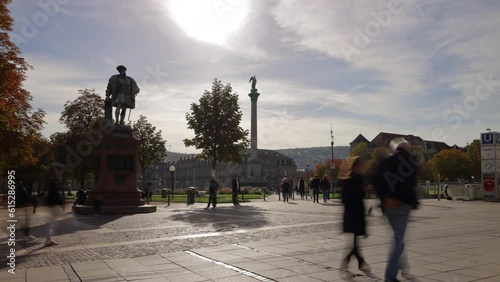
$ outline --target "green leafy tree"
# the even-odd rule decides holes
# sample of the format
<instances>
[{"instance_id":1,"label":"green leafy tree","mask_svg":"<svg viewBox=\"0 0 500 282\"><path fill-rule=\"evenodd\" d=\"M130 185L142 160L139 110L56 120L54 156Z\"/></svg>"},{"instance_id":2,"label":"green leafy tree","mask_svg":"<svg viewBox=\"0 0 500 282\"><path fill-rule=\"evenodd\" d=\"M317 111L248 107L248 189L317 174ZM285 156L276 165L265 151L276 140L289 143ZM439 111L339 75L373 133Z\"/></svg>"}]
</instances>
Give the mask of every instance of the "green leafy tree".
<instances>
[{"instance_id":1,"label":"green leafy tree","mask_svg":"<svg viewBox=\"0 0 500 282\"><path fill-rule=\"evenodd\" d=\"M20 173L23 177L22 181L24 182L27 189L31 192L31 188L33 183L39 181L47 181L52 171L51 164L55 161L54 154L54 149L50 141L45 138L41 137L33 144L34 154L35 163L24 166L18 169L16 169L16 173Z\"/></svg>"},{"instance_id":2,"label":"green leafy tree","mask_svg":"<svg viewBox=\"0 0 500 282\"><path fill-rule=\"evenodd\" d=\"M369 160L371 158L371 154L369 149L368 147L368 143L362 142L351 149L350 156L359 156L365 160Z\"/></svg>"},{"instance_id":3,"label":"green leafy tree","mask_svg":"<svg viewBox=\"0 0 500 282\"><path fill-rule=\"evenodd\" d=\"M163 139L161 130L157 131L155 126L154 126L148 122L145 116L140 115L139 120L133 123L133 135L139 142L138 156L138 160L143 178L142 181L142 186L145 187L147 178L146 175L146 169L153 164L166 157L167 153L165 145L166 141Z\"/></svg>"},{"instance_id":4,"label":"green leafy tree","mask_svg":"<svg viewBox=\"0 0 500 282\"><path fill-rule=\"evenodd\" d=\"M442 179L447 179L450 181L454 181L460 178L470 178L470 160L466 153L460 150L456 149L445 149L435 154L431 160L430 160L434 170L439 173Z\"/></svg>"},{"instance_id":5,"label":"green leafy tree","mask_svg":"<svg viewBox=\"0 0 500 282\"><path fill-rule=\"evenodd\" d=\"M78 97L72 101L67 101L64 105L64 109L60 118L59 121L64 124L71 134L80 136L92 128L96 121L103 119L104 115L104 99L92 89L85 89L83 90L78 90Z\"/></svg>"},{"instance_id":6,"label":"green leafy tree","mask_svg":"<svg viewBox=\"0 0 500 282\"><path fill-rule=\"evenodd\" d=\"M366 182L371 184L373 176L374 176L378 168L378 166L383 159L389 154L389 150L385 147L378 147L373 150L371 154L371 158L366 162L365 173L365 180Z\"/></svg>"},{"instance_id":7,"label":"green leafy tree","mask_svg":"<svg viewBox=\"0 0 500 282\"><path fill-rule=\"evenodd\" d=\"M436 181L437 172L431 161L427 161L427 162L422 163L419 168L418 175L418 179L421 181Z\"/></svg>"},{"instance_id":8,"label":"green leafy tree","mask_svg":"<svg viewBox=\"0 0 500 282\"><path fill-rule=\"evenodd\" d=\"M23 86L23 82L26 78L26 74L27 70L32 68L20 55L21 53L19 49L11 40L9 33L12 29L13 20L7 7L12 1L8 0L0 0L0 145L0 174L2 174L8 169L15 169L24 166L34 164L36 161L35 145L41 137L40 131L43 127L45 112L40 109L33 113L31 104L32 96Z\"/></svg>"},{"instance_id":9,"label":"green leafy tree","mask_svg":"<svg viewBox=\"0 0 500 282\"><path fill-rule=\"evenodd\" d=\"M98 124L103 121L104 115L104 101L100 95L96 93L94 89L77 90L79 95L74 101L67 101L64 105L64 109L59 120L68 129L67 136L64 137L65 144L57 143L57 144L66 148L66 150L71 150L75 153L84 143L87 151L93 151L94 144L87 140L87 134L91 134ZM78 154L78 160L73 169L73 178L79 179L80 184L80 188L84 189L85 179L92 171L92 154ZM64 163L66 159L60 159ZM64 140L60 138L58 141Z\"/></svg>"},{"instance_id":10,"label":"green leafy tree","mask_svg":"<svg viewBox=\"0 0 500 282\"><path fill-rule=\"evenodd\" d=\"M191 139L184 139L185 146L192 146L203 151L196 157L199 159L209 159L212 163L212 174L215 175L216 166L218 162L232 162L240 163L243 158L244 149L248 147L250 141L248 139L248 130L243 130L240 126L242 118L242 113L239 107L237 93L233 93L233 90L230 84L223 85L220 80L214 79L212 86L212 92L206 91L199 100L199 104L191 103L191 112L186 114L187 123L189 128L194 130L195 137Z\"/></svg>"},{"instance_id":11,"label":"green leafy tree","mask_svg":"<svg viewBox=\"0 0 500 282\"><path fill-rule=\"evenodd\" d=\"M479 180L481 176L481 166L480 145L480 139L476 139L472 141L472 143L467 146L466 153L470 160L471 160L470 175Z\"/></svg>"},{"instance_id":12,"label":"green leafy tree","mask_svg":"<svg viewBox=\"0 0 500 282\"><path fill-rule=\"evenodd\" d=\"M480 140L478 139L474 139L471 144L468 145L466 151L466 153L471 160L480 160Z\"/></svg>"}]
</instances>

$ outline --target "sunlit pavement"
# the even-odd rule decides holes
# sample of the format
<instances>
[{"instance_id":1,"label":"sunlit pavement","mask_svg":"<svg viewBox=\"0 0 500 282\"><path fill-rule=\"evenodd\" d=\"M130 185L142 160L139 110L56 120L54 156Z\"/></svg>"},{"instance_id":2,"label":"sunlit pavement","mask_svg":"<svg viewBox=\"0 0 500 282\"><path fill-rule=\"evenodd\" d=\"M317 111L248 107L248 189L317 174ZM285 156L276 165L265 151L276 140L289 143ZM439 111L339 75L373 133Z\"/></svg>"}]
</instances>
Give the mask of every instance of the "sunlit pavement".
<instances>
[{"instance_id":1,"label":"sunlit pavement","mask_svg":"<svg viewBox=\"0 0 500 282\"><path fill-rule=\"evenodd\" d=\"M346 277L339 274L338 268L346 246L351 244L352 237L341 233L342 206L338 200L318 204L296 198L288 203L279 202L276 195L266 200L258 200L236 207L231 204L220 204L214 209L205 209L205 204L187 205L158 203L158 213L125 216L73 215L69 205L58 217L53 229L53 239L60 245L43 248L49 215L48 208L40 207L34 215L28 210L31 228L30 233L38 239L29 242L23 241L24 209L16 210L16 274L9 274L6 257L9 253L6 209L0 210L2 228L1 249L2 257L0 281L251 281L379 281L383 276L388 251L392 238L386 222L377 209L372 217L368 217L369 238L361 240L362 250L372 269L371 276L361 275L354 260L349 271L360 276ZM500 281L500 203L423 200L421 208L413 213L407 234L406 248L411 266L411 272L420 281ZM367 206L375 206L376 200L367 200Z\"/></svg>"}]
</instances>

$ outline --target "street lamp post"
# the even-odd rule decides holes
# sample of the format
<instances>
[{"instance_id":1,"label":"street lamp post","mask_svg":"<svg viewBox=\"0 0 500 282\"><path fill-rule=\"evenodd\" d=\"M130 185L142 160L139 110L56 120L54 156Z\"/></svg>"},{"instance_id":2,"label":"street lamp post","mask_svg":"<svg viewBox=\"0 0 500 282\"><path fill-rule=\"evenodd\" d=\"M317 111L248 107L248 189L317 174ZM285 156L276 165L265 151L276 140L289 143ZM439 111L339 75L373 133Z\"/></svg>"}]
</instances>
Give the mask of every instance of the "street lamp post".
<instances>
[{"instance_id":1,"label":"street lamp post","mask_svg":"<svg viewBox=\"0 0 500 282\"><path fill-rule=\"evenodd\" d=\"M172 200L174 197L174 175L175 169L176 169L174 165L172 164L169 168L170 173L171 171L171 179L172 177L171 183L172 187L171 188Z\"/></svg>"},{"instance_id":2,"label":"street lamp post","mask_svg":"<svg viewBox=\"0 0 500 282\"><path fill-rule=\"evenodd\" d=\"M309 163L307 163L306 166L306 174L307 184L308 182L307 186L306 193L305 192L306 200L308 199L309 189Z\"/></svg>"},{"instance_id":3,"label":"street lamp post","mask_svg":"<svg viewBox=\"0 0 500 282\"><path fill-rule=\"evenodd\" d=\"M330 130L331 136L331 168L330 166L332 173L331 189L332 191L332 198L333 200L334 192L334 172L335 167L334 158L334 143L333 128L331 124L331 132Z\"/></svg>"},{"instance_id":4,"label":"street lamp post","mask_svg":"<svg viewBox=\"0 0 500 282\"><path fill-rule=\"evenodd\" d=\"M333 163L332 168L334 168L333 160L334 156L333 145L334 147L334 142L333 129L331 125L331 132L330 130L331 136L331 151L332 165Z\"/></svg>"}]
</instances>

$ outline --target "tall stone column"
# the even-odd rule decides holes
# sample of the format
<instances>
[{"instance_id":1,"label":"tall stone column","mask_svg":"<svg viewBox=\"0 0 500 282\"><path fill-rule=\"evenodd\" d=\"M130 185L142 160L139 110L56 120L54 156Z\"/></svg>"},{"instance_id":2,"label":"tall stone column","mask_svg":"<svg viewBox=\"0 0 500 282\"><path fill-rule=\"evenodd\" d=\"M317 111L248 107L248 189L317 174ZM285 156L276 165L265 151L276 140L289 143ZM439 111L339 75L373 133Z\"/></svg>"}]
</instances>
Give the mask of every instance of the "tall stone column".
<instances>
[{"instance_id":1,"label":"tall stone column","mask_svg":"<svg viewBox=\"0 0 500 282\"><path fill-rule=\"evenodd\" d=\"M251 149L256 151L257 147L257 101L260 94L257 91L257 89L251 89L251 93L247 94L250 96L251 100Z\"/></svg>"}]
</instances>

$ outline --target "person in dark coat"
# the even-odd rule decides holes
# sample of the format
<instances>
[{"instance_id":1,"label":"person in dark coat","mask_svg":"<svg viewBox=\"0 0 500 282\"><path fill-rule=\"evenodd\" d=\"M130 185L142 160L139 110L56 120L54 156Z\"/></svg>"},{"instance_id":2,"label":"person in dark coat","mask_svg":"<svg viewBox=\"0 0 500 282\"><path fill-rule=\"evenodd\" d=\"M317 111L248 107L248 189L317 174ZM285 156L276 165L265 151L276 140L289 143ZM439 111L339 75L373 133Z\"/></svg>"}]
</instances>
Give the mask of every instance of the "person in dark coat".
<instances>
[{"instance_id":1,"label":"person in dark coat","mask_svg":"<svg viewBox=\"0 0 500 282\"><path fill-rule=\"evenodd\" d=\"M85 201L87 197L85 192L84 190L80 188L76 193L76 199L73 204L73 206L77 205L84 205Z\"/></svg>"},{"instance_id":2,"label":"person in dark coat","mask_svg":"<svg viewBox=\"0 0 500 282\"><path fill-rule=\"evenodd\" d=\"M302 200L304 199L305 190L306 186L306 183L302 176L301 176L299 181L298 182L298 190Z\"/></svg>"},{"instance_id":3,"label":"person in dark coat","mask_svg":"<svg viewBox=\"0 0 500 282\"><path fill-rule=\"evenodd\" d=\"M390 148L393 153L384 159L380 164L374 178L374 186L377 196L380 198L384 214L387 218L392 229L394 237L393 245L391 249L388 262L386 267L385 276L385 281L399 281L396 276L400 270L403 277L408 279L414 277L409 272L410 267L404 251L404 238L411 210L416 209L419 204L416 192L418 163L415 158L411 155L411 144L403 138L395 138L389 143Z\"/></svg>"},{"instance_id":4,"label":"person in dark coat","mask_svg":"<svg viewBox=\"0 0 500 282\"><path fill-rule=\"evenodd\" d=\"M241 190L240 181L238 177L238 175L235 175L232 181L232 201L235 206L239 205L238 194L240 191Z\"/></svg>"},{"instance_id":5,"label":"person in dark coat","mask_svg":"<svg viewBox=\"0 0 500 282\"><path fill-rule=\"evenodd\" d=\"M213 208L216 208L217 202L217 195L219 187L219 184L216 182L215 177L212 177L209 186L209 199L207 207L207 209L209 208L212 203Z\"/></svg>"},{"instance_id":6,"label":"person in dark coat","mask_svg":"<svg viewBox=\"0 0 500 282\"><path fill-rule=\"evenodd\" d=\"M52 237L52 228L58 214L58 210L56 210L56 206L64 207L64 200L60 192L58 191L57 182L52 182L49 186L46 201L47 205L50 209L50 216L51 218L49 223L44 246L47 247L51 246L58 245L58 243L52 240L51 235Z\"/></svg>"},{"instance_id":7,"label":"person in dark coat","mask_svg":"<svg viewBox=\"0 0 500 282\"><path fill-rule=\"evenodd\" d=\"M319 203L319 192L321 184L321 180L319 178L317 174L315 174L314 178L311 183L311 187L313 190L313 202L315 202Z\"/></svg>"},{"instance_id":8,"label":"person in dark coat","mask_svg":"<svg viewBox=\"0 0 500 282\"><path fill-rule=\"evenodd\" d=\"M365 208L363 200L365 196L363 178L362 174L364 169L364 162L360 157L356 156L357 157L350 157L343 162L341 166L338 178L342 189L342 203L344 204L343 227L343 232L354 234L352 249L350 251L341 263L340 270L346 272L351 258L353 255L357 257L359 270L366 272L370 272L370 267L366 262L360 251L357 240L358 236L366 236Z\"/></svg>"},{"instance_id":9,"label":"person in dark coat","mask_svg":"<svg viewBox=\"0 0 500 282\"><path fill-rule=\"evenodd\" d=\"M282 182L280 186L282 192L283 198L283 202L288 202L289 198L290 185L288 181L287 182L287 178L283 178Z\"/></svg>"},{"instance_id":10,"label":"person in dark coat","mask_svg":"<svg viewBox=\"0 0 500 282\"><path fill-rule=\"evenodd\" d=\"M323 194L323 197L324 203L327 203L327 201L329 197L330 186L330 182L328 180L327 176L325 175L321 181L321 183L320 183Z\"/></svg>"}]
</instances>

